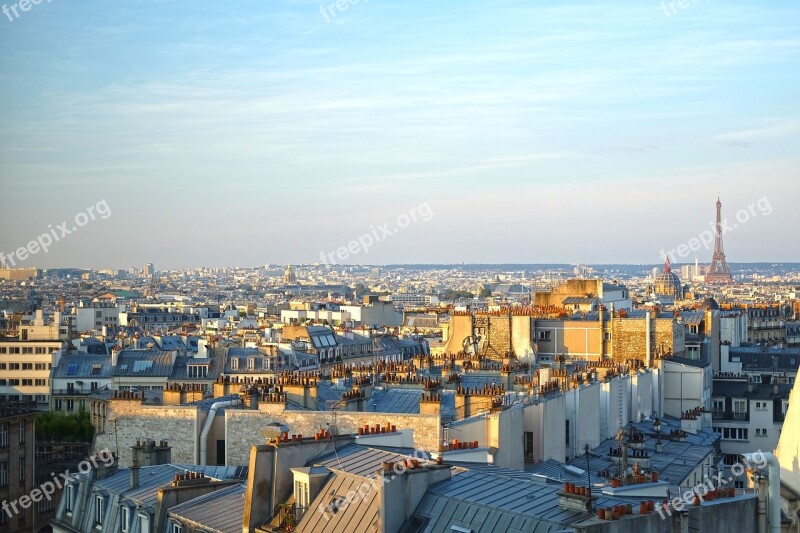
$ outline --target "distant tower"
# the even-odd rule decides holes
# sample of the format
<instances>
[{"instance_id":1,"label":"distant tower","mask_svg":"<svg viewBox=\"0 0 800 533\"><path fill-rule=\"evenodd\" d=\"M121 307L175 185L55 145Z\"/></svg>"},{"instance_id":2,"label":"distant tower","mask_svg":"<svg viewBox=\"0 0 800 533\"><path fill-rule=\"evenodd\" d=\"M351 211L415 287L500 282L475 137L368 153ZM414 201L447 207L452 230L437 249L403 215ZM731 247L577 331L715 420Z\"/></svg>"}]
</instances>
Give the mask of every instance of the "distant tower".
<instances>
[{"instance_id":1,"label":"distant tower","mask_svg":"<svg viewBox=\"0 0 800 533\"><path fill-rule=\"evenodd\" d=\"M146 263L143 269L143 275L146 277L153 277L155 273L155 271L153 263Z\"/></svg>"},{"instance_id":2,"label":"distant tower","mask_svg":"<svg viewBox=\"0 0 800 533\"><path fill-rule=\"evenodd\" d=\"M715 246L711 264L705 278L706 282L711 282L728 283L733 281L725 256L722 239L721 222L721 203L718 197L716 204L716 219Z\"/></svg>"}]
</instances>

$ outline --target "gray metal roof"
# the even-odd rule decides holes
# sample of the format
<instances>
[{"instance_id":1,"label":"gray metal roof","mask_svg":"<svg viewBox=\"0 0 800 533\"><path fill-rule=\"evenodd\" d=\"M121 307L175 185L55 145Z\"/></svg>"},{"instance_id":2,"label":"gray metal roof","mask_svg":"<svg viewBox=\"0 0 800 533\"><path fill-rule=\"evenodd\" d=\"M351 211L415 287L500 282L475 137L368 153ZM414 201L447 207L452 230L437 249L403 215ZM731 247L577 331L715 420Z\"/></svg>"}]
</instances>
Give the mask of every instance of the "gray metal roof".
<instances>
[{"instance_id":1,"label":"gray metal roof","mask_svg":"<svg viewBox=\"0 0 800 533\"><path fill-rule=\"evenodd\" d=\"M558 492L563 488L559 485L546 485L506 475L499 471L500 475L487 473L491 468L471 469L455 473L450 479L431 485L416 511L417 515L427 517L430 521L424 530L429 532L449 530L452 525L467 527L476 532L509 531L556 532L569 525L589 517L590 513L561 508L558 503ZM599 495L595 505L606 507L623 502Z\"/></svg>"},{"instance_id":2,"label":"gray metal roof","mask_svg":"<svg viewBox=\"0 0 800 533\"><path fill-rule=\"evenodd\" d=\"M218 358L210 358L202 359L180 355L177 357L170 376L171 380L213 381L221 374L221 370ZM208 365L208 372L206 376L202 378L190 377L188 371L188 365Z\"/></svg>"},{"instance_id":3,"label":"gray metal roof","mask_svg":"<svg viewBox=\"0 0 800 533\"><path fill-rule=\"evenodd\" d=\"M113 376L130 376L169 377L173 368L173 351L163 351L156 348L148 349L137 349L125 348L119 352L118 357L117 366L113 370Z\"/></svg>"},{"instance_id":4,"label":"gray metal roof","mask_svg":"<svg viewBox=\"0 0 800 533\"><path fill-rule=\"evenodd\" d=\"M336 472L343 472L369 478L374 475L376 471L380 470L383 462L400 462L409 458L408 454L395 452L356 444L349 444L338 449L334 448L335 442L330 440L330 452L313 461L313 466L322 466Z\"/></svg>"},{"instance_id":5,"label":"gray metal roof","mask_svg":"<svg viewBox=\"0 0 800 533\"><path fill-rule=\"evenodd\" d=\"M244 513L246 494L246 485L242 483L230 487L217 490L211 493L191 500L171 508L168 516L191 522L196 525L196 529L201 529L208 532L227 533L241 533Z\"/></svg>"},{"instance_id":6,"label":"gray metal roof","mask_svg":"<svg viewBox=\"0 0 800 533\"><path fill-rule=\"evenodd\" d=\"M367 405L367 411L392 413L418 414L421 399L423 391L414 389L376 389L373 393Z\"/></svg>"},{"instance_id":7,"label":"gray metal roof","mask_svg":"<svg viewBox=\"0 0 800 533\"><path fill-rule=\"evenodd\" d=\"M184 474L190 472L200 472L214 480L233 479L247 479L247 467L235 467L167 464L163 465L140 467L139 484L136 489L130 490L130 469L122 469L107 478L95 482L95 487L103 489L111 493L123 495L128 499L138 504L150 507L156 506L158 489L171 482L176 474Z\"/></svg>"},{"instance_id":8,"label":"gray metal roof","mask_svg":"<svg viewBox=\"0 0 800 533\"><path fill-rule=\"evenodd\" d=\"M380 503L377 498L379 490L372 486L369 481L360 476L342 473L338 473L331 478L311 504L308 510L297 525L297 532L310 531L333 531L338 532L379 530L380 520ZM324 508L337 499L341 501L350 493L359 492L365 496L356 498L336 513L318 511L320 507Z\"/></svg>"},{"instance_id":9,"label":"gray metal roof","mask_svg":"<svg viewBox=\"0 0 800 533\"><path fill-rule=\"evenodd\" d=\"M322 411L329 410L335 405L340 403L342 396L342 394L346 391L342 389L335 389L330 381L317 381L317 398L318 410Z\"/></svg>"},{"instance_id":10,"label":"gray metal roof","mask_svg":"<svg viewBox=\"0 0 800 533\"><path fill-rule=\"evenodd\" d=\"M51 378L66 378L75 379L84 378L88 379L107 378L111 378L111 355L100 355L79 354L75 355L65 355L61 357L57 365L52 368Z\"/></svg>"},{"instance_id":11,"label":"gray metal roof","mask_svg":"<svg viewBox=\"0 0 800 533\"><path fill-rule=\"evenodd\" d=\"M665 436L662 440L663 452L655 452L656 437L654 435L653 422L641 422L633 424L636 429L645 434L644 449L649 453L649 470L658 472L662 480L673 484L677 484L684 480L705 458L708 454L714 452L714 444L719 440L719 436L710 428L701 429L697 434L688 434L684 442L672 441L665 437L674 429L680 429L680 421L670 417L663 417L661 421L660 433ZM608 469L615 472L617 466L608 455L609 448L614 448L618 446L616 440L612 438L604 441L595 449L589 459L590 467L593 477L597 472ZM586 457L582 455L571 460L568 464L586 470Z\"/></svg>"}]
</instances>

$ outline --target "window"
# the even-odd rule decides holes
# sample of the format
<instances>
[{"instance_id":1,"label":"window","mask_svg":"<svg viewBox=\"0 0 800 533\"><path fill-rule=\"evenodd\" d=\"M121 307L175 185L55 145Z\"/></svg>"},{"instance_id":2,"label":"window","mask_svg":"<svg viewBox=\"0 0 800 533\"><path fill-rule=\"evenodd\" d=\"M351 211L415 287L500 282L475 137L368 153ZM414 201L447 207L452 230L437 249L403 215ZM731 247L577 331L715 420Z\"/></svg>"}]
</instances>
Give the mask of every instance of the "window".
<instances>
[{"instance_id":1,"label":"window","mask_svg":"<svg viewBox=\"0 0 800 533\"><path fill-rule=\"evenodd\" d=\"M182 525L176 522L172 522L171 525L170 533L183 533L183 529Z\"/></svg>"},{"instance_id":2,"label":"window","mask_svg":"<svg viewBox=\"0 0 800 533\"><path fill-rule=\"evenodd\" d=\"M36 347L35 349L35 353L39 355L47 353L45 347ZM38 370L39 363L36 364Z\"/></svg>"},{"instance_id":3,"label":"window","mask_svg":"<svg viewBox=\"0 0 800 533\"><path fill-rule=\"evenodd\" d=\"M714 428L715 432L720 433L723 439L730 440L748 440L748 428L726 428Z\"/></svg>"},{"instance_id":4,"label":"window","mask_svg":"<svg viewBox=\"0 0 800 533\"><path fill-rule=\"evenodd\" d=\"M723 461L724 465L728 466L732 466L739 463L740 457L738 454L723 454Z\"/></svg>"},{"instance_id":5,"label":"window","mask_svg":"<svg viewBox=\"0 0 800 533\"><path fill-rule=\"evenodd\" d=\"M66 410L67 412L71 412L74 411L74 400L72 399L67 399L66 402Z\"/></svg>"},{"instance_id":6,"label":"window","mask_svg":"<svg viewBox=\"0 0 800 533\"><path fill-rule=\"evenodd\" d=\"M130 519L130 508L126 506L121 506L121 518L120 529L122 533L127 533L129 529Z\"/></svg>"},{"instance_id":7,"label":"window","mask_svg":"<svg viewBox=\"0 0 800 533\"><path fill-rule=\"evenodd\" d=\"M0 488L7 487L9 482L8 477L8 461L4 462L0 462Z\"/></svg>"},{"instance_id":8,"label":"window","mask_svg":"<svg viewBox=\"0 0 800 533\"><path fill-rule=\"evenodd\" d=\"M20 484L25 482L27 468L26 467L26 459L25 457L21 457L20 456L18 466L19 464L19 480Z\"/></svg>"},{"instance_id":9,"label":"window","mask_svg":"<svg viewBox=\"0 0 800 533\"><path fill-rule=\"evenodd\" d=\"M62 401L61 399L55 399L54 402L54 410L57 411L61 411L63 410Z\"/></svg>"},{"instance_id":10,"label":"window","mask_svg":"<svg viewBox=\"0 0 800 533\"><path fill-rule=\"evenodd\" d=\"M544 330L546 331L539 331L538 334L538 340L543 340L545 341L550 340L550 333L552 333L548 330Z\"/></svg>"},{"instance_id":11,"label":"window","mask_svg":"<svg viewBox=\"0 0 800 533\"><path fill-rule=\"evenodd\" d=\"M22 354L33 354L33 347L23 347L22 350Z\"/></svg>"},{"instance_id":12,"label":"window","mask_svg":"<svg viewBox=\"0 0 800 533\"><path fill-rule=\"evenodd\" d=\"M722 412L725 410L724 407L725 401L723 400L713 400L712 403L713 408L712 406L713 411L718 412Z\"/></svg>"},{"instance_id":13,"label":"window","mask_svg":"<svg viewBox=\"0 0 800 533\"><path fill-rule=\"evenodd\" d=\"M20 370L20 364L18 363L9 363L9 370Z\"/></svg>"},{"instance_id":14,"label":"window","mask_svg":"<svg viewBox=\"0 0 800 533\"><path fill-rule=\"evenodd\" d=\"M767 435L767 429L765 428L757 428L756 431L756 436L766 437Z\"/></svg>"},{"instance_id":15,"label":"window","mask_svg":"<svg viewBox=\"0 0 800 533\"><path fill-rule=\"evenodd\" d=\"M26 427L25 420L20 420L19 423L19 444L24 444L26 439Z\"/></svg>"},{"instance_id":16,"label":"window","mask_svg":"<svg viewBox=\"0 0 800 533\"><path fill-rule=\"evenodd\" d=\"M47 368L45 363L36 363L35 366L35 370L46 370ZM43 348L42 350L44 350Z\"/></svg>"},{"instance_id":17,"label":"window","mask_svg":"<svg viewBox=\"0 0 800 533\"><path fill-rule=\"evenodd\" d=\"M22 370L32 370L33 368L33 364L31 363L22 363Z\"/></svg>"},{"instance_id":18,"label":"window","mask_svg":"<svg viewBox=\"0 0 800 533\"><path fill-rule=\"evenodd\" d=\"M309 488L308 484L300 481L295 481L295 500L298 510L304 510L308 507L310 503Z\"/></svg>"},{"instance_id":19,"label":"window","mask_svg":"<svg viewBox=\"0 0 800 533\"><path fill-rule=\"evenodd\" d=\"M5 347L0 347L0 354L6 354L7 352L7 348ZM0 369L5 369L5 365L4 363L1 367L0 365Z\"/></svg>"},{"instance_id":20,"label":"window","mask_svg":"<svg viewBox=\"0 0 800 533\"><path fill-rule=\"evenodd\" d=\"M33 386L33 380L31 379L22 379L22 386Z\"/></svg>"},{"instance_id":21,"label":"window","mask_svg":"<svg viewBox=\"0 0 800 533\"><path fill-rule=\"evenodd\" d=\"M9 422L0 423L0 449L7 448L9 445Z\"/></svg>"},{"instance_id":22,"label":"window","mask_svg":"<svg viewBox=\"0 0 800 533\"><path fill-rule=\"evenodd\" d=\"M238 370L239 364L238 365L239 362L238 357L233 357L230 362L231 364L230 366L232 370Z\"/></svg>"},{"instance_id":23,"label":"window","mask_svg":"<svg viewBox=\"0 0 800 533\"><path fill-rule=\"evenodd\" d=\"M70 484L67 484L64 489L65 507L65 511L71 514L73 510L74 504L74 485Z\"/></svg>"},{"instance_id":24,"label":"window","mask_svg":"<svg viewBox=\"0 0 800 533\"><path fill-rule=\"evenodd\" d=\"M101 495L95 495L94 518L94 527L101 528L103 523L104 503L104 497Z\"/></svg>"},{"instance_id":25,"label":"window","mask_svg":"<svg viewBox=\"0 0 800 533\"><path fill-rule=\"evenodd\" d=\"M744 489L744 482L742 481L734 481L734 488L739 489Z\"/></svg>"},{"instance_id":26,"label":"window","mask_svg":"<svg viewBox=\"0 0 800 533\"><path fill-rule=\"evenodd\" d=\"M150 533L150 516L146 514L139 514L139 531L142 533Z\"/></svg>"},{"instance_id":27,"label":"window","mask_svg":"<svg viewBox=\"0 0 800 533\"><path fill-rule=\"evenodd\" d=\"M47 380L43 379L35 379L34 381L36 386L46 386L47 384Z\"/></svg>"},{"instance_id":28,"label":"window","mask_svg":"<svg viewBox=\"0 0 800 533\"><path fill-rule=\"evenodd\" d=\"M255 370L255 357L249 357L247 361L247 369L251 371Z\"/></svg>"}]
</instances>

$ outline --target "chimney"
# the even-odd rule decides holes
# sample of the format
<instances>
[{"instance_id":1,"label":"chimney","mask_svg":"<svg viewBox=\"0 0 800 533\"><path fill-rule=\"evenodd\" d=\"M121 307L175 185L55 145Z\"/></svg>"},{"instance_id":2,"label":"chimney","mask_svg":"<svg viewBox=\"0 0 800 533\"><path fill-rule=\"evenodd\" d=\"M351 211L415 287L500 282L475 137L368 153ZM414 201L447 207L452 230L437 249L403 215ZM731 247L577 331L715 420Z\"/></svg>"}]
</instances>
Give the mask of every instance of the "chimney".
<instances>
[{"instance_id":1,"label":"chimney","mask_svg":"<svg viewBox=\"0 0 800 533\"><path fill-rule=\"evenodd\" d=\"M138 463L135 459L131 463L129 470L130 472L130 489L134 489L138 488L139 484L139 472L140 468Z\"/></svg>"},{"instance_id":2,"label":"chimney","mask_svg":"<svg viewBox=\"0 0 800 533\"><path fill-rule=\"evenodd\" d=\"M111 350L111 360L112 368L116 368L117 367L119 348L118 346L114 346Z\"/></svg>"}]
</instances>

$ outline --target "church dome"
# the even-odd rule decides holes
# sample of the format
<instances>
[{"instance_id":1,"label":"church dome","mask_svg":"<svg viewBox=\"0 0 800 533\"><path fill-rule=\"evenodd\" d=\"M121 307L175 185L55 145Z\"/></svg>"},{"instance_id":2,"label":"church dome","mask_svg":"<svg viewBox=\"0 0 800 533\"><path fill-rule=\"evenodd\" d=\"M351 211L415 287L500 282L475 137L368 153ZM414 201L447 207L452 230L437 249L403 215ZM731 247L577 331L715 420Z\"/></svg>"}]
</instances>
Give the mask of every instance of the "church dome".
<instances>
[{"instance_id":1,"label":"church dome","mask_svg":"<svg viewBox=\"0 0 800 533\"><path fill-rule=\"evenodd\" d=\"M667 258L664 267L664 271L657 276L654 283L654 291L656 295L670 297L676 299L682 298L683 294L681 282L679 278L671 269L669 258Z\"/></svg>"}]
</instances>

